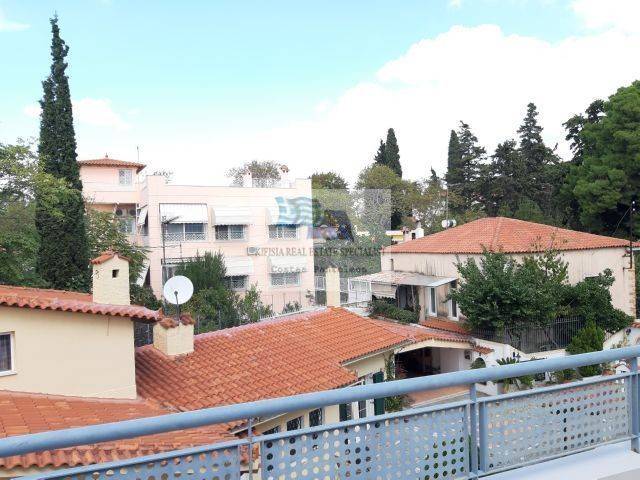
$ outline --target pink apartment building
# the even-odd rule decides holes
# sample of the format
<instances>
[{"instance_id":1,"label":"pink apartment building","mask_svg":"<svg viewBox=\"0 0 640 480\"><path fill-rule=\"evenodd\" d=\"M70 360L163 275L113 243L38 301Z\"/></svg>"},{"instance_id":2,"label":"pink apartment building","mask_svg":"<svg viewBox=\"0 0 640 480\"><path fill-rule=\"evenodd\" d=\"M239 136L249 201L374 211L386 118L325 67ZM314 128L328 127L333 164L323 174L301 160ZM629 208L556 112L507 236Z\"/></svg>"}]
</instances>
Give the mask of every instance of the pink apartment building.
<instances>
[{"instance_id":1,"label":"pink apartment building","mask_svg":"<svg viewBox=\"0 0 640 480\"><path fill-rule=\"evenodd\" d=\"M299 302L303 307L310 304L309 295L314 293L313 241L310 234L310 213L311 183L309 179L282 180L272 187L254 187L250 175L245 176L242 186L209 186L175 185L167 182L162 175L144 175L145 164L118 160L106 157L100 159L79 161L85 201L96 209L113 212L133 241L148 248L148 264L138 281L149 284L157 295L161 295L163 282L173 274L178 263L205 252L220 252L224 253L228 279L232 287L240 293L253 284L258 284L264 302L273 306L274 312L280 312L287 303Z\"/></svg>"}]
</instances>

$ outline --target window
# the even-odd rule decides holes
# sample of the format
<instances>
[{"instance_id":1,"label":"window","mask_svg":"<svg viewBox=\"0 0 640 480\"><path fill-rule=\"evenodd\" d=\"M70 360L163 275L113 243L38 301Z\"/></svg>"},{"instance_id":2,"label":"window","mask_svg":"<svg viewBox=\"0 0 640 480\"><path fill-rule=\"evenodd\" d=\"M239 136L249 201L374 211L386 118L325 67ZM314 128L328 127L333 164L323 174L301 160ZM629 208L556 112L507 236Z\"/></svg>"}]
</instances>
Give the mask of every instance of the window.
<instances>
[{"instance_id":1,"label":"window","mask_svg":"<svg viewBox=\"0 0 640 480\"><path fill-rule=\"evenodd\" d=\"M297 238L297 225L290 224L290 225L285 224L281 225L269 225L269 239L293 239Z\"/></svg>"},{"instance_id":2,"label":"window","mask_svg":"<svg viewBox=\"0 0 640 480\"><path fill-rule=\"evenodd\" d=\"M271 273L271 285L275 287L298 286L300 283L300 276L299 272L288 272L284 273Z\"/></svg>"},{"instance_id":3,"label":"window","mask_svg":"<svg viewBox=\"0 0 640 480\"><path fill-rule=\"evenodd\" d=\"M309 412L309 426L312 427L319 426L323 424L323 411L321 408L317 409L316 409Z\"/></svg>"},{"instance_id":4,"label":"window","mask_svg":"<svg viewBox=\"0 0 640 480\"><path fill-rule=\"evenodd\" d=\"M358 401L358 418L365 418L367 415L367 401L365 400L360 400L362 401Z\"/></svg>"},{"instance_id":5,"label":"window","mask_svg":"<svg viewBox=\"0 0 640 480\"><path fill-rule=\"evenodd\" d=\"M135 233L135 218L131 217L126 217L124 218L120 218L119 221L119 231L126 234L131 234Z\"/></svg>"},{"instance_id":6,"label":"window","mask_svg":"<svg viewBox=\"0 0 640 480\"><path fill-rule=\"evenodd\" d=\"M434 316L437 315L437 295L436 288L434 287L430 287L429 290L429 314Z\"/></svg>"},{"instance_id":7,"label":"window","mask_svg":"<svg viewBox=\"0 0 640 480\"><path fill-rule=\"evenodd\" d=\"M164 225L164 237L165 241L201 241L206 240L205 223L169 223Z\"/></svg>"},{"instance_id":8,"label":"window","mask_svg":"<svg viewBox=\"0 0 640 480\"><path fill-rule=\"evenodd\" d=\"M119 269L113 269L112 272L112 278L117 278L119 275Z\"/></svg>"},{"instance_id":9,"label":"window","mask_svg":"<svg viewBox=\"0 0 640 480\"><path fill-rule=\"evenodd\" d=\"M13 348L12 333L2 333L0 336L0 373L9 372L13 372Z\"/></svg>"},{"instance_id":10,"label":"window","mask_svg":"<svg viewBox=\"0 0 640 480\"><path fill-rule=\"evenodd\" d=\"M300 429L303 427L303 421L302 416L294 418L288 421L287 420L286 427L287 431L290 431Z\"/></svg>"},{"instance_id":11,"label":"window","mask_svg":"<svg viewBox=\"0 0 640 480\"><path fill-rule=\"evenodd\" d=\"M351 420L352 418L352 407L351 403L347 403L349 404L340 404L339 407L339 419L340 421L344 421Z\"/></svg>"},{"instance_id":12,"label":"window","mask_svg":"<svg viewBox=\"0 0 640 480\"><path fill-rule=\"evenodd\" d=\"M280 432L280 426L276 426L272 428L263 432L262 434L264 435L268 435L275 434Z\"/></svg>"},{"instance_id":13,"label":"window","mask_svg":"<svg viewBox=\"0 0 640 480\"><path fill-rule=\"evenodd\" d=\"M450 312L450 317L454 318L458 318L458 314L457 303L455 300L451 299L449 302Z\"/></svg>"},{"instance_id":14,"label":"window","mask_svg":"<svg viewBox=\"0 0 640 480\"><path fill-rule=\"evenodd\" d=\"M228 287L234 290L242 290L246 289L247 276L228 276L224 278Z\"/></svg>"},{"instance_id":15,"label":"window","mask_svg":"<svg viewBox=\"0 0 640 480\"><path fill-rule=\"evenodd\" d=\"M392 271L396 270L394 268L394 259L390 259L390 270Z\"/></svg>"},{"instance_id":16,"label":"window","mask_svg":"<svg viewBox=\"0 0 640 480\"><path fill-rule=\"evenodd\" d=\"M241 240L245 238L245 225L215 225L215 236L216 240Z\"/></svg>"},{"instance_id":17,"label":"window","mask_svg":"<svg viewBox=\"0 0 640 480\"><path fill-rule=\"evenodd\" d=\"M132 170L128 169L123 169L119 170L119 184L122 185L131 185L132 183L132 174L133 174Z\"/></svg>"}]
</instances>

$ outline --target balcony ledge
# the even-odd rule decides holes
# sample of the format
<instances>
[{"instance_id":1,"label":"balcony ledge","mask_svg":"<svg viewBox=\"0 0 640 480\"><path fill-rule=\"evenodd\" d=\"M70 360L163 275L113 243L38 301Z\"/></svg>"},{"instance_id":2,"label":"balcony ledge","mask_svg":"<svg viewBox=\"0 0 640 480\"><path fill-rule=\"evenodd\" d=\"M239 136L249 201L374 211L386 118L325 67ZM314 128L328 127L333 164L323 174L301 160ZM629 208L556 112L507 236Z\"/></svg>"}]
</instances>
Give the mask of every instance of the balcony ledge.
<instances>
[{"instance_id":1,"label":"balcony ledge","mask_svg":"<svg viewBox=\"0 0 640 480\"><path fill-rule=\"evenodd\" d=\"M490 476L491 480L565 480L569 479L592 480L630 480L640 478L640 454L631 451L629 441L598 447L584 452L567 456L553 460L536 464L497 474Z\"/></svg>"}]
</instances>

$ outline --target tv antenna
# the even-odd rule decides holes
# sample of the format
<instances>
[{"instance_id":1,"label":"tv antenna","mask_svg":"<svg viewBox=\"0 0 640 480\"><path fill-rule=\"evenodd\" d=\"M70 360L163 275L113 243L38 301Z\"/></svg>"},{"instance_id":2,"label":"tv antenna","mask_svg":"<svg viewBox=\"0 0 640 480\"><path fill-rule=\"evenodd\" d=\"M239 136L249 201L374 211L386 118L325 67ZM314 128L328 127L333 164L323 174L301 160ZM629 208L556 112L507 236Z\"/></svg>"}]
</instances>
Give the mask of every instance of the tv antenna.
<instances>
[{"instance_id":1,"label":"tv antenna","mask_svg":"<svg viewBox=\"0 0 640 480\"><path fill-rule=\"evenodd\" d=\"M178 275L171 278L166 282L163 288L163 296L168 303L176 305L177 313L177 321L180 322L180 305L184 304L192 297L194 288L192 283L187 277Z\"/></svg>"}]
</instances>

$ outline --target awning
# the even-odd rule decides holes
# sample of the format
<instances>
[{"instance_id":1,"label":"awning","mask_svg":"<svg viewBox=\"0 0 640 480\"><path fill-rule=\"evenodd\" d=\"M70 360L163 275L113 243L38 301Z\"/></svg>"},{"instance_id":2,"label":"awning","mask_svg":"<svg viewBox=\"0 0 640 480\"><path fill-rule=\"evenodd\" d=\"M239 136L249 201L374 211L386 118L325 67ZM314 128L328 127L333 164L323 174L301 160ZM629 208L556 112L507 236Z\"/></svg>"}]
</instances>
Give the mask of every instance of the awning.
<instances>
[{"instance_id":1,"label":"awning","mask_svg":"<svg viewBox=\"0 0 640 480\"><path fill-rule=\"evenodd\" d=\"M224 261L226 269L226 276L244 276L253 274L253 259L248 257L225 257Z\"/></svg>"},{"instance_id":2,"label":"awning","mask_svg":"<svg viewBox=\"0 0 640 480\"><path fill-rule=\"evenodd\" d=\"M145 280L149 269L149 261L147 260L146 259L143 263L142 269L141 270L136 281L136 284L140 286L144 285Z\"/></svg>"},{"instance_id":3,"label":"awning","mask_svg":"<svg viewBox=\"0 0 640 480\"><path fill-rule=\"evenodd\" d=\"M352 280L369 282L373 285L373 283L391 285L406 285L430 287L435 287L456 281L456 277L443 277L426 275L413 272L391 271L384 271L352 278Z\"/></svg>"},{"instance_id":4,"label":"awning","mask_svg":"<svg viewBox=\"0 0 640 480\"><path fill-rule=\"evenodd\" d=\"M144 206L140 208L138 215L137 224L139 226L143 226L145 223L147 218L148 206Z\"/></svg>"},{"instance_id":5,"label":"awning","mask_svg":"<svg viewBox=\"0 0 640 480\"><path fill-rule=\"evenodd\" d=\"M171 220L172 223L208 223L208 219L207 204L191 204L185 203L183 204L160 204L160 214L161 220Z\"/></svg>"},{"instance_id":6,"label":"awning","mask_svg":"<svg viewBox=\"0 0 640 480\"><path fill-rule=\"evenodd\" d=\"M271 256L269 259L271 273L281 273L302 272L307 271L307 256Z\"/></svg>"},{"instance_id":7,"label":"awning","mask_svg":"<svg viewBox=\"0 0 640 480\"><path fill-rule=\"evenodd\" d=\"M251 211L249 207L213 207L212 210L213 225L247 225L251 224Z\"/></svg>"},{"instance_id":8,"label":"awning","mask_svg":"<svg viewBox=\"0 0 640 480\"><path fill-rule=\"evenodd\" d=\"M393 285L371 282L371 292L373 296L380 297L391 298L395 299L397 286Z\"/></svg>"}]
</instances>

